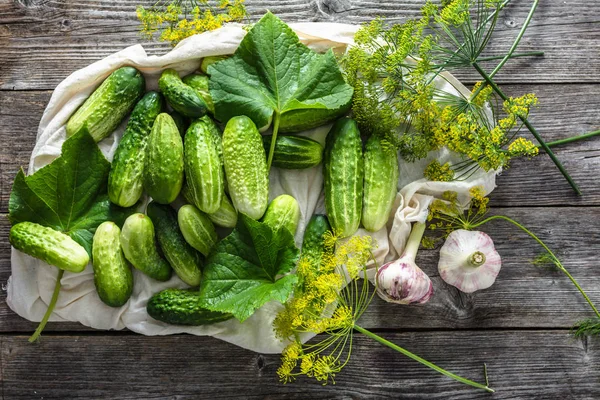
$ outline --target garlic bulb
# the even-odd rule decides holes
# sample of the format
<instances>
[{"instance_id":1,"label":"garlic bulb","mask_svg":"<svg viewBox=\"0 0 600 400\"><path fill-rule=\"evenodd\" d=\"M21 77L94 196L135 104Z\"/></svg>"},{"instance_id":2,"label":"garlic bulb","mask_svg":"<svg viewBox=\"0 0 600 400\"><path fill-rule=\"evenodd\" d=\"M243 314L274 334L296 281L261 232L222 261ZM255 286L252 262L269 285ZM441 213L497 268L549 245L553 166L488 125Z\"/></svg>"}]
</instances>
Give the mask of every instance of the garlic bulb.
<instances>
[{"instance_id":1,"label":"garlic bulb","mask_svg":"<svg viewBox=\"0 0 600 400\"><path fill-rule=\"evenodd\" d=\"M451 231L440 251L440 256L438 268L441 278L447 283L466 293L470 293L490 287L494 282L501 268L501 259L494 247L492 239L485 232L463 230Z\"/></svg>"},{"instance_id":2,"label":"garlic bulb","mask_svg":"<svg viewBox=\"0 0 600 400\"><path fill-rule=\"evenodd\" d=\"M379 268L376 275L377 291L378 295L384 300L388 302L400 304L423 303L427 302L433 294L433 286L429 277L416 265L415 260L416 255L425 227L425 223L416 223L412 230L403 254L398 260L385 264Z\"/></svg>"}]
</instances>

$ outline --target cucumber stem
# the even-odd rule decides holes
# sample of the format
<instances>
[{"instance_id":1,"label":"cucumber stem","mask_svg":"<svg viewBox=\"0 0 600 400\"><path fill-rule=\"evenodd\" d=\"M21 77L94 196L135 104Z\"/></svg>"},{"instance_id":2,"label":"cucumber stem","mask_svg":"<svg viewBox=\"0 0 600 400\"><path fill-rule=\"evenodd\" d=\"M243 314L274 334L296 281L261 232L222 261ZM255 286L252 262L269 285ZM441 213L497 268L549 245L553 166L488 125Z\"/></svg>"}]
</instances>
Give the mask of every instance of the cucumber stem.
<instances>
[{"instance_id":1,"label":"cucumber stem","mask_svg":"<svg viewBox=\"0 0 600 400\"><path fill-rule=\"evenodd\" d=\"M270 171L271 166L273 158L276 141L279 127L280 119L280 113L275 111L274 115L273 130L271 140L270 148L268 157L267 170Z\"/></svg>"},{"instance_id":2,"label":"cucumber stem","mask_svg":"<svg viewBox=\"0 0 600 400\"><path fill-rule=\"evenodd\" d=\"M64 270L59 269L52 297L45 314L33 335L27 340L31 343L36 342L39 338L49 319L55 307L60 292L61 286L61 280L64 274Z\"/></svg>"}]
</instances>

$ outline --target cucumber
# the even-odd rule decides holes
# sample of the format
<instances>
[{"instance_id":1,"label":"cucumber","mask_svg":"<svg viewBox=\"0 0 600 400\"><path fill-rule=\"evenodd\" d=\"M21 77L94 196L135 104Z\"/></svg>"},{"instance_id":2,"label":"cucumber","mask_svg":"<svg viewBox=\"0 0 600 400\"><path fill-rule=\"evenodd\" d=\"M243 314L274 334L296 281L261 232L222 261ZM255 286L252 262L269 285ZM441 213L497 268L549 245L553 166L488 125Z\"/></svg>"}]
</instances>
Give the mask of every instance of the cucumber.
<instances>
[{"instance_id":1,"label":"cucumber","mask_svg":"<svg viewBox=\"0 0 600 400\"><path fill-rule=\"evenodd\" d=\"M359 131L355 121L348 118L342 118L334 124L327 136L324 158L324 173L325 205L329 221L336 235L343 237L351 236L358 230L361 220L363 198L364 164L362 150L362 144Z\"/></svg>"},{"instance_id":2,"label":"cucumber","mask_svg":"<svg viewBox=\"0 0 600 400\"><path fill-rule=\"evenodd\" d=\"M173 119L179 131L179 132L183 139L190 124L189 119L176 111L175 112L174 110L169 113Z\"/></svg>"},{"instance_id":3,"label":"cucumber","mask_svg":"<svg viewBox=\"0 0 600 400\"><path fill-rule=\"evenodd\" d=\"M207 257L217 242L218 238L213 224L206 214L199 210L194 205L188 204L181 207L178 211L178 223L182 234L186 241L194 248Z\"/></svg>"},{"instance_id":4,"label":"cucumber","mask_svg":"<svg viewBox=\"0 0 600 400\"><path fill-rule=\"evenodd\" d=\"M161 75L158 84L160 89L170 106L176 111L187 117L195 118L199 118L205 115L207 111L207 106L204 100L198 94L196 90L185 84L181 79L176 71L172 69L166 69Z\"/></svg>"},{"instance_id":5,"label":"cucumber","mask_svg":"<svg viewBox=\"0 0 600 400\"><path fill-rule=\"evenodd\" d=\"M201 63L200 70L205 74L209 75L208 70L210 65L230 57L230 55L220 55L216 56L211 56L205 57L203 58Z\"/></svg>"},{"instance_id":6,"label":"cucumber","mask_svg":"<svg viewBox=\"0 0 600 400\"><path fill-rule=\"evenodd\" d=\"M325 251L324 234L332 229L331 228L327 218L325 215L316 214L312 216L307 225L304 234L301 253L302 257L309 257L313 260L320 260Z\"/></svg>"},{"instance_id":7,"label":"cucumber","mask_svg":"<svg viewBox=\"0 0 600 400\"><path fill-rule=\"evenodd\" d=\"M12 246L16 249L22 252L63 270L78 273L84 270L89 262L89 255L83 247L66 234L44 226L31 222L22 222L16 224L10 229L9 240Z\"/></svg>"},{"instance_id":8,"label":"cucumber","mask_svg":"<svg viewBox=\"0 0 600 400\"><path fill-rule=\"evenodd\" d=\"M148 141L144 163L143 184L145 190L157 203L166 204L173 202L180 192L183 182L184 174L183 147L183 143L177 127L171 116L165 113L160 113L156 119L152 128Z\"/></svg>"},{"instance_id":9,"label":"cucumber","mask_svg":"<svg viewBox=\"0 0 600 400\"><path fill-rule=\"evenodd\" d=\"M207 106L208 111L212 114L214 114L214 104L211 96L209 90L209 80L208 76L204 75L196 74L192 74L183 78L183 82L187 85L191 87L196 90L197 94L203 99Z\"/></svg>"},{"instance_id":10,"label":"cucumber","mask_svg":"<svg viewBox=\"0 0 600 400\"><path fill-rule=\"evenodd\" d=\"M133 276L130 265L125 258L121 249L120 238L120 229L114 222L106 221L99 225L93 237L93 259L94 281L100 299L106 304L112 307L119 307L125 304L131 296L133 289Z\"/></svg>"},{"instance_id":11,"label":"cucumber","mask_svg":"<svg viewBox=\"0 0 600 400\"><path fill-rule=\"evenodd\" d=\"M306 109L298 109L283 113L280 119L279 132L284 133L293 133L300 132L321 126L337 119L348 113L351 107L351 99L349 99L348 103L335 110L310 108Z\"/></svg>"},{"instance_id":12,"label":"cucumber","mask_svg":"<svg viewBox=\"0 0 600 400\"><path fill-rule=\"evenodd\" d=\"M134 267L150 277L159 281L166 281L170 279L172 273L172 269L168 262L159 254L155 239L155 233L153 224L149 217L140 213L135 213L128 217L123 226L120 236L121 246L125 257Z\"/></svg>"},{"instance_id":13,"label":"cucumber","mask_svg":"<svg viewBox=\"0 0 600 400\"><path fill-rule=\"evenodd\" d=\"M201 264L200 255L186 241L179 229L176 212L170 205L162 205L152 201L147 207L147 214L150 218L155 226L157 239L160 247L163 253L175 272L183 282L191 286L198 286L201 279Z\"/></svg>"},{"instance_id":14,"label":"cucumber","mask_svg":"<svg viewBox=\"0 0 600 400\"><path fill-rule=\"evenodd\" d=\"M297 229L300 217L300 208L295 198L289 195L284 194L277 197L271 201L263 218L262 222L268 225L276 231L283 227L289 231L294 237Z\"/></svg>"},{"instance_id":15,"label":"cucumber","mask_svg":"<svg viewBox=\"0 0 600 400\"><path fill-rule=\"evenodd\" d=\"M387 223L397 192L399 169L397 155L396 151L383 149L379 139L375 136L371 136L367 141L365 148L364 159L364 195L363 200L362 223L365 229L372 232L378 231Z\"/></svg>"},{"instance_id":16,"label":"cucumber","mask_svg":"<svg viewBox=\"0 0 600 400\"><path fill-rule=\"evenodd\" d=\"M147 311L149 316L155 319L169 324L197 326L213 324L231 319L233 315L204 309L199 306L199 302L200 296L198 291L194 291L173 288L167 289L153 295L149 300L147 304Z\"/></svg>"},{"instance_id":17,"label":"cucumber","mask_svg":"<svg viewBox=\"0 0 600 400\"><path fill-rule=\"evenodd\" d=\"M263 216L268 204L268 197L269 185L266 155L262 143L261 135L252 120L246 116L237 116L229 119L223 134L223 156L229 191L234 206L237 211L245 214L251 218L258 220Z\"/></svg>"},{"instance_id":18,"label":"cucumber","mask_svg":"<svg viewBox=\"0 0 600 400\"><path fill-rule=\"evenodd\" d=\"M224 191L224 173L220 155L220 137L215 138L214 136L219 134L214 132L206 121L202 119L194 122L188 129L185 138L184 153L186 182L194 201L193 202L200 210L206 213L214 213L219 209Z\"/></svg>"},{"instance_id":19,"label":"cucumber","mask_svg":"<svg viewBox=\"0 0 600 400\"><path fill-rule=\"evenodd\" d=\"M161 113L164 101L161 95L156 92L148 92L136 105L131 115L125 132L118 146L113 159L108 181L108 194L111 202L122 207L131 207L140 199L143 191L142 180L145 154L149 135L156 117Z\"/></svg>"},{"instance_id":20,"label":"cucumber","mask_svg":"<svg viewBox=\"0 0 600 400\"><path fill-rule=\"evenodd\" d=\"M322 160L323 148L319 142L308 138L296 136L287 136L281 135L277 137L273 155L272 165L279 168L286 169L304 169L313 167L320 164ZM263 142L266 154L270 149L272 136L263 136Z\"/></svg>"},{"instance_id":21,"label":"cucumber","mask_svg":"<svg viewBox=\"0 0 600 400\"><path fill-rule=\"evenodd\" d=\"M145 79L139 71L132 67L122 67L113 72L85 101L70 118L66 126L67 137L72 136L86 126L93 139L98 142L111 134L131 110L143 94L145 89Z\"/></svg>"},{"instance_id":22,"label":"cucumber","mask_svg":"<svg viewBox=\"0 0 600 400\"><path fill-rule=\"evenodd\" d=\"M238 217L237 212L228 196L224 192L222 199L219 209L214 213L208 214L208 218L216 225L226 228L233 228L236 226ZM190 204L195 205L194 200L188 187L185 183L181 192L185 200Z\"/></svg>"}]
</instances>

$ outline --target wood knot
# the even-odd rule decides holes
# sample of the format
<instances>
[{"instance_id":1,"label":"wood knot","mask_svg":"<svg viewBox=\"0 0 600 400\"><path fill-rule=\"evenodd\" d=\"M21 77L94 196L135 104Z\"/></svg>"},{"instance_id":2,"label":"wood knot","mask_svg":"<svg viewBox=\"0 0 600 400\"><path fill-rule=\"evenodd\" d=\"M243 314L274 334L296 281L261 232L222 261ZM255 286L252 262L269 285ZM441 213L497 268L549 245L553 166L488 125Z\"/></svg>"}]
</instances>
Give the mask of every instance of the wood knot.
<instances>
[{"instance_id":1,"label":"wood knot","mask_svg":"<svg viewBox=\"0 0 600 400\"><path fill-rule=\"evenodd\" d=\"M315 3L316 4L318 17L324 17L328 19L333 19L338 15L349 11L352 9L351 0L316 0Z\"/></svg>"}]
</instances>

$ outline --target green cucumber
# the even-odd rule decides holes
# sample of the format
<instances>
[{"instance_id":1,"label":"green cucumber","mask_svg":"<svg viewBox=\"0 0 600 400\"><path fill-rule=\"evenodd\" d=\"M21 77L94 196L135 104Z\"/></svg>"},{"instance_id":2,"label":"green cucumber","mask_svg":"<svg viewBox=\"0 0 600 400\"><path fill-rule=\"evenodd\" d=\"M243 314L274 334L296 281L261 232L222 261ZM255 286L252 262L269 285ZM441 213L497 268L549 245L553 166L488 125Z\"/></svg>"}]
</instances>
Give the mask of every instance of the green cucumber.
<instances>
[{"instance_id":1,"label":"green cucumber","mask_svg":"<svg viewBox=\"0 0 600 400\"><path fill-rule=\"evenodd\" d=\"M125 207L133 206L141 197L143 190L142 180L145 154L149 135L152 129L156 117L161 113L164 101L158 92L148 92L136 105L131 115L125 132L118 146L114 156L108 182L108 194L111 201L118 206Z\"/></svg>"},{"instance_id":2,"label":"green cucumber","mask_svg":"<svg viewBox=\"0 0 600 400\"><path fill-rule=\"evenodd\" d=\"M147 214L152 221L155 227L157 240L163 253L175 272L183 282L191 286L198 286L201 279L201 264L200 255L186 241L179 229L176 212L171 206L159 204L155 202L151 202L147 207Z\"/></svg>"},{"instance_id":3,"label":"green cucumber","mask_svg":"<svg viewBox=\"0 0 600 400\"><path fill-rule=\"evenodd\" d=\"M208 76L204 75L196 74L192 74L183 78L183 82L187 85L195 89L199 96L203 99L207 106L208 111L212 114L214 114L214 104L211 96L209 90L209 80Z\"/></svg>"},{"instance_id":4,"label":"green cucumber","mask_svg":"<svg viewBox=\"0 0 600 400\"><path fill-rule=\"evenodd\" d=\"M143 94L145 89L145 80L142 74L136 69L132 67L122 67L113 72L85 101L70 118L66 126L67 137L72 136L86 126L93 139L98 142L111 134L131 110Z\"/></svg>"},{"instance_id":5,"label":"green cucumber","mask_svg":"<svg viewBox=\"0 0 600 400\"><path fill-rule=\"evenodd\" d=\"M134 267L150 277L159 281L166 281L170 279L172 273L172 269L168 262L159 254L155 239L155 233L153 224L149 217L140 213L135 213L128 217L123 226L120 236L121 246L125 257Z\"/></svg>"},{"instance_id":6,"label":"green cucumber","mask_svg":"<svg viewBox=\"0 0 600 400\"><path fill-rule=\"evenodd\" d=\"M206 213L214 213L219 209L224 191L224 173L220 155L220 137L215 138L214 136L219 134L214 132L209 123L203 119L196 121L189 127L185 136L184 154L186 183L191 193L193 199L193 203L202 211Z\"/></svg>"},{"instance_id":7,"label":"green cucumber","mask_svg":"<svg viewBox=\"0 0 600 400\"><path fill-rule=\"evenodd\" d=\"M268 204L269 181L266 156L261 136L252 120L246 116L237 116L229 119L223 134L223 156L229 191L232 201L237 211L245 214L251 218L258 220L263 216Z\"/></svg>"},{"instance_id":8,"label":"green cucumber","mask_svg":"<svg viewBox=\"0 0 600 400\"><path fill-rule=\"evenodd\" d=\"M309 257L314 260L320 260L325 251L325 245L324 234L332 229L326 216L324 215L317 214L312 216L307 225L304 234L302 246L302 257Z\"/></svg>"},{"instance_id":9,"label":"green cucumber","mask_svg":"<svg viewBox=\"0 0 600 400\"><path fill-rule=\"evenodd\" d=\"M153 295L149 300L147 304L147 311L149 316L157 320L168 324L196 326L213 324L231 319L233 315L204 309L199 306L200 295L198 291L194 291L173 288L167 289Z\"/></svg>"},{"instance_id":10,"label":"green cucumber","mask_svg":"<svg viewBox=\"0 0 600 400\"><path fill-rule=\"evenodd\" d=\"M173 119L179 131L180 135L184 138L186 132L190 124L190 123L189 119L176 111L175 112L174 110L169 113Z\"/></svg>"},{"instance_id":11,"label":"green cucumber","mask_svg":"<svg viewBox=\"0 0 600 400\"><path fill-rule=\"evenodd\" d=\"M181 207L178 211L178 223L182 234L186 241L193 247L205 256L208 256L210 252L217 242L218 238L213 224L206 214L199 210L194 205L188 204Z\"/></svg>"},{"instance_id":12,"label":"green cucumber","mask_svg":"<svg viewBox=\"0 0 600 400\"><path fill-rule=\"evenodd\" d=\"M93 259L94 281L100 299L106 304L112 307L119 307L125 304L131 296L133 289L133 275L129 264L123 254L120 241L120 229L114 222L106 221L101 224L97 228L93 238Z\"/></svg>"},{"instance_id":13,"label":"green cucumber","mask_svg":"<svg viewBox=\"0 0 600 400\"><path fill-rule=\"evenodd\" d=\"M219 209L214 213L208 215L208 217L215 225L226 228L234 228L237 223L238 216L237 212L228 196L224 192ZM190 204L195 205L191 192L186 182L183 187L181 192L185 200Z\"/></svg>"},{"instance_id":14,"label":"green cucumber","mask_svg":"<svg viewBox=\"0 0 600 400\"><path fill-rule=\"evenodd\" d=\"M143 184L145 190L155 201L163 204L167 204L173 202L180 192L183 182L184 174L183 147L183 143L177 127L171 116L165 113L161 113L157 117L152 128L148 141L144 163Z\"/></svg>"},{"instance_id":15,"label":"green cucumber","mask_svg":"<svg viewBox=\"0 0 600 400\"><path fill-rule=\"evenodd\" d=\"M362 223L365 229L372 232L378 231L387 223L397 192L399 169L396 150L387 150L382 147L379 139L375 136L371 136L367 141L365 146L364 161L364 195L363 200Z\"/></svg>"},{"instance_id":16,"label":"green cucumber","mask_svg":"<svg viewBox=\"0 0 600 400\"><path fill-rule=\"evenodd\" d=\"M364 165L362 150L362 143L359 130L355 121L348 118L342 118L334 124L327 136L324 157L324 173L325 205L329 221L336 235L343 237L351 236L358 230L361 220L363 197Z\"/></svg>"},{"instance_id":17,"label":"green cucumber","mask_svg":"<svg viewBox=\"0 0 600 400\"><path fill-rule=\"evenodd\" d=\"M170 106L176 111L187 117L195 118L199 118L205 115L207 111L207 103L198 95L197 91L183 82L176 71L172 69L166 69L161 75L158 84L160 89Z\"/></svg>"},{"instance_id":18,"label":"green cucumber","mask_svg":"<svg viewBox=\"0 0 600 400\"><path fill-rule=\"evenodd\" d=\"M322 160L323 148L319 142L305 137L281 135L277 137L273 155L272 165L279 168L286 169L304 169L313 167L320 164ZM271 143L272 136L263 136L263 142L265 150L268 153Z\"/></svg>"},{"instance_id":19,"label":"green cucumber","mask_svg":"<svg viewBox=\"0 0 600 400\"><path fill-rule=\"evenodd\" d=\"M228 55L218 55L216 56L212 56L204 57L202 60L201 64L200 69L203 73L208 75L209 73L208 72L209 66L215 63L228 58L232 56Z\"/></svg>"},{"instance_id":20,"label":"green cucumber","mask_svg":"<svg viewBox=\"0 0 600 400\"><path fill-rule=\"evenodd\" d=\"M271 201L263 218L261 221L268 225L276 231L282 228L286 228L294 237L296 232L300 218L300 208L295 198L289 195L284 194L277 197Z\"/></svg>"},{"instance_id":21,"label":"green cucumber","mask_svg":"<svg viewBox=\"0 0 600 400\"><path fill-rule=\"evenodd\" d=\"M69 236L63 233L47 227L31 222L21 222L12 226L9 235L9 241L14 248L22 252L66 271L77 273L83 271L89 262L89 255L83 247Z\"/></svg>"}]
</instances>

